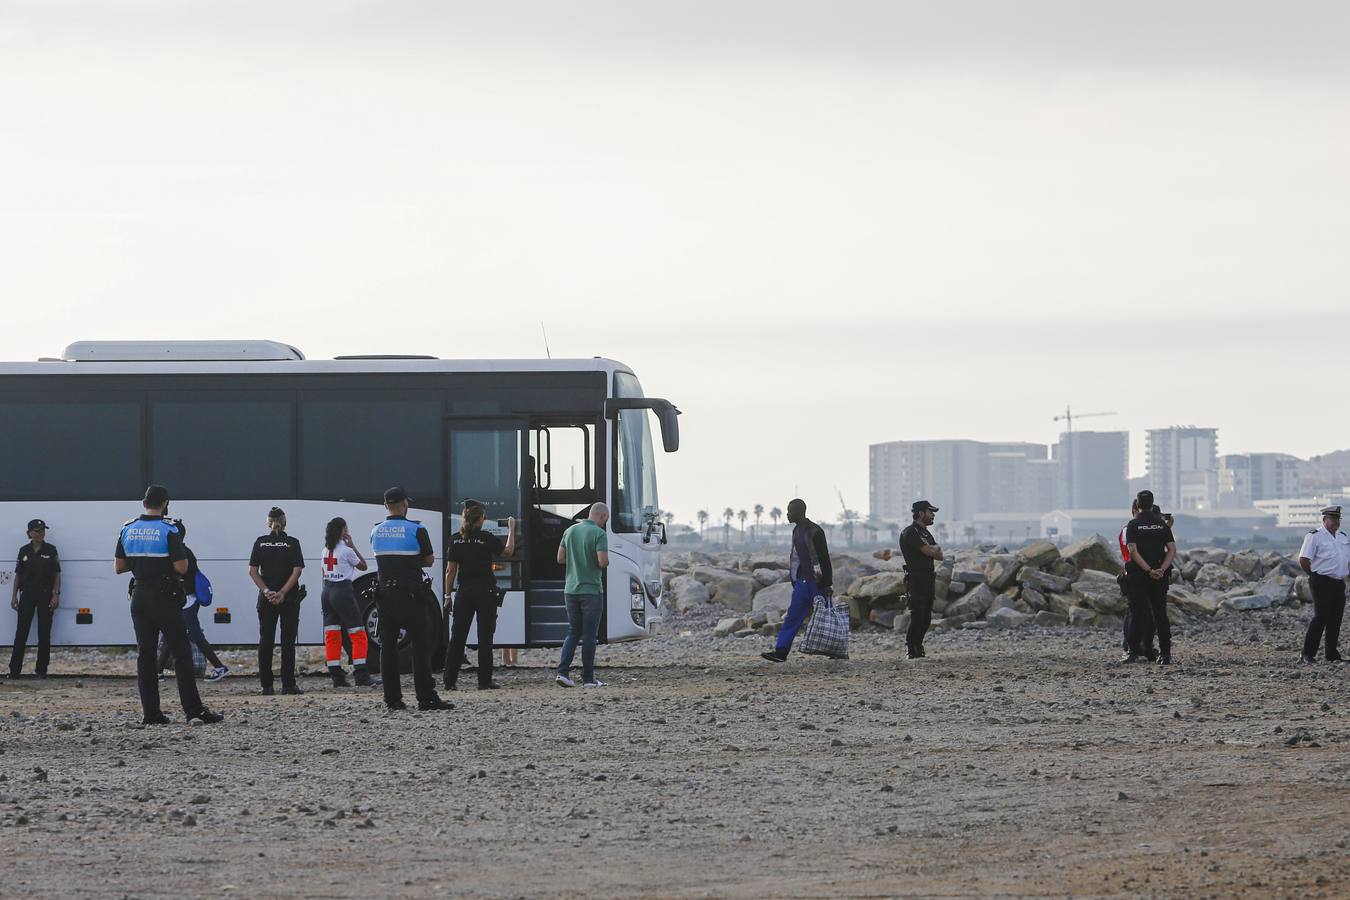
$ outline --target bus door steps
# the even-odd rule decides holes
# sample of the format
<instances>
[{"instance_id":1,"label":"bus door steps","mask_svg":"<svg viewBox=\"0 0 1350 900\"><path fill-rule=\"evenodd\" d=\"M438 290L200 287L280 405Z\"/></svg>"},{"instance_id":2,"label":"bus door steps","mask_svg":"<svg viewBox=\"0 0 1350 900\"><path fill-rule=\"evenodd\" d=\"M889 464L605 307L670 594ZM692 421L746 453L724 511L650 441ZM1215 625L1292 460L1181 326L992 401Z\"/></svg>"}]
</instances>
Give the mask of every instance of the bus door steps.
<instances>
[{"instance_id":1,"label":"bus door steps","mask_svg":"<svg viewBox=\"0 0 1350 900\"><path fill-rule=\"evenodd\" d=\"M560 580L531 580L528 595L528 632L526 639L528 643L562 643L568 632L568 624L564 593L564 582Z\"/></svg>"}]
</instances>

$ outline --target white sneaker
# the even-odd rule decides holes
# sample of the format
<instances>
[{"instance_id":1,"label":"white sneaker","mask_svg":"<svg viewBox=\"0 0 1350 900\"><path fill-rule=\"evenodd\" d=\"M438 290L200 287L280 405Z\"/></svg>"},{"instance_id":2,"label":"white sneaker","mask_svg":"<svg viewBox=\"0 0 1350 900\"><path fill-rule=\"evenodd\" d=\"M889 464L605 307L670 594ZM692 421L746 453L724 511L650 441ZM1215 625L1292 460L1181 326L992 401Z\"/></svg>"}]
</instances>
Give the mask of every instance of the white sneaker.
<instances>
[{"instance_id":1,"label":"white sneaker","mask_svg":"<svg viewBox=\"0 0 1350 900\"><path fill-rule=\"evenodd\" d=\"M556 678L556 683L562 687L576 687L575 682L567 676L559 674Z\"/></svg>"},{"instance_id":2,"label":"white sneaker","mask_svg":"<svg viewBox=\"0 0 1350 900\"><path fill-rule=\"evenodd\" d=\"M582 688L599 688L607 685L606 683L601 681L597 680L583 683Z\"/></svg>"},{"instance_id":3,"label":"white sneaker","mask_svg":"<svg viewBox=\"0 0 1350 900\"><path fill-rule=\"evenodd\" d=\"M212 682L218 681L226 676L229 671L228 667L219 667L213 668L208 675L206 680Z\"/></svg>"}]
</instances>

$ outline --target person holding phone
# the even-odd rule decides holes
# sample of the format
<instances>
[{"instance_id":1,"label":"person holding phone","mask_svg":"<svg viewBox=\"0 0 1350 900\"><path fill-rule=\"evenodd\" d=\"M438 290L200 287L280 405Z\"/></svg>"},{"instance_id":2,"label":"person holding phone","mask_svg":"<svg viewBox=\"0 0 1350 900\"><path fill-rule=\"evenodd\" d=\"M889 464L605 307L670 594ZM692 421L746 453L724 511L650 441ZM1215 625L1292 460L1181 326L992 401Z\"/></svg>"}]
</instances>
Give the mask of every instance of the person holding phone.
<instances>
[{"instance_id":1,"label":"person holding phone","mask_svg":"<svg viewBox=\"0 0 1350 900\"><path fill-rule=\"evenodd\" d=\"M334 687L348 687L345 673L340 664L344 631L350 642L350 651L356 686L370 686L381 682L372 677L367 670L368 638L354 590L354 579L356 571L367 571L368 563L354 544L345 519L336 516L326 525L321 569L323 580L321 595L326 662Z\"/></svg>"},{"instance_id":2,"label":"person holding phone","mask_svg":"<svg viewBox=\"0 0 1350 900\"><path fill-rule=\"evenodd\" d=\"M447 553L445 612L452 615L451 638L444 671L444 683L448 690L455 690L470 627L477 618L478 662L478 688L483 691L502 687L493 680L493 645L499 597L493 566L493 559L513 556L515 552L515 518L508 518L508 538L504 544L498 536L482 529L487 510L482 505L470 499L463 508L461 529L452 537ZM457 574L459 581L458 592L450 594Z\"/></svg>"}]
</instances>

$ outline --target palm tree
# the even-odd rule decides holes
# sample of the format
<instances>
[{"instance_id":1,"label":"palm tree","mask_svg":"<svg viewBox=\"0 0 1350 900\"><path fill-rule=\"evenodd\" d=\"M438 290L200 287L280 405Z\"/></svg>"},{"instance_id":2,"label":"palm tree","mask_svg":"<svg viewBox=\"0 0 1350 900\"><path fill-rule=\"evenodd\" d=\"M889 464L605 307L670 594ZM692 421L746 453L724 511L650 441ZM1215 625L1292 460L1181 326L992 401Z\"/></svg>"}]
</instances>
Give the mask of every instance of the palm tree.
<instances>
[{"instance_id":1,"label":"palm tree","mask_svg":"<svg viewBox=\"0 0 1350 900\"><path fill-rule=\"evenodd\" d=\"M964 534L970 544L974 544L977 531L975 526L971 525L967 525L964 529Z\"/></svg>"},{"instance_id":2,"label":"palm tree","mask_svg":"<svg viewBox=\"0 0 1350 900\"><path fill-rule=\"evenodd\" d=\"M753 512L755 519L755 530L754 534L755 540L758 540L758 529L760 526L761 520L765 510L763 504L755 504L753 508Z\"/></svg>"},{"instance_id":3,"label":"palm tree","mask_svg":"<svg viewBox=\"0 0 1350 900\"><path fill-rule=\"evenodd\" d=\"M783 511L777 507L773 507L769 512L770 517L774 523L774 537L776 538L778 534L778 525L779 521L783 516Z\"/></svg>"},{"instance_id":4,"label":"palm tree","mask_svg":"<svg viewBox=\"0 0 1350 900\"><path fill-rule=\"evenodd\" d=\"M705 526L710 517L708 511L702 509L697 512L697 519L699 526L699 531L701 537L704 531Z\"/></svg>"},{"instance_id":5,"label":"palm tree","mask_svg":"<svg viewBox=\"0 0 1350 900\"><path fill-rule=\"evenodd\" d=\"M666 524L668 528L673 526L674 521L675 517L672 511L665 512L663 517Z\"/></svg>"},{"instance_id":6,"label":"palm tree","mask_svg":"<svg viewBox=\"0 0 1350 900\"><path fill-rule=\"evenodd\" d=\"M730 528L732 519L734 518L735 512L731 507L726 507L723 511L722 516L724 519L724 541L729 548L730 545Z\"/></svg>"},{"instance_id":7,"label":"palm tree","mask_svg":"<svg viewBox=\"0 0 1350 900\"><path fill-rule=\"evenodd\" d=\"M737 517L740 523L742 536L742 543L744 543L745 537L745 523L748 517L748 512L743 509L737 513Z\"/></svg>"}]
</instances>

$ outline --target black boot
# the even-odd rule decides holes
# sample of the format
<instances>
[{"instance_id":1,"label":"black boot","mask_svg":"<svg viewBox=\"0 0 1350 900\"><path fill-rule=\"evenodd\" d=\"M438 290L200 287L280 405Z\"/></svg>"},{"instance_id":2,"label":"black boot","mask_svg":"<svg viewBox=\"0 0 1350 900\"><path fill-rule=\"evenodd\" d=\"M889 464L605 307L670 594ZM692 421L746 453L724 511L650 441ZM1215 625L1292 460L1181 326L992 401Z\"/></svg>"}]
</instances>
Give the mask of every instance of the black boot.
<instances>
[{"instance_id":1,"label":"black boot","mask_svg":"<svg viewBox=\"0 0 1350 900\"><path fill-rule=\"evenodd\" d=\"M336 688L349 686L345 672L340 666L331 666L329 670L332 681L332 685Z\"/></svg>"},{"instance_id":2,"label":"black boot","mask_svg":"<svg viewBox=\"0 0 1350 900\"><path fill-rule=\"evenodd\" d=\"M355 668L354 673L354 681L357 686L375 686L383 684L381 679L372 677L364 664Z\"/></svg>"}]
</instances>

